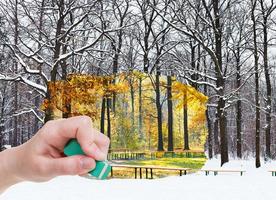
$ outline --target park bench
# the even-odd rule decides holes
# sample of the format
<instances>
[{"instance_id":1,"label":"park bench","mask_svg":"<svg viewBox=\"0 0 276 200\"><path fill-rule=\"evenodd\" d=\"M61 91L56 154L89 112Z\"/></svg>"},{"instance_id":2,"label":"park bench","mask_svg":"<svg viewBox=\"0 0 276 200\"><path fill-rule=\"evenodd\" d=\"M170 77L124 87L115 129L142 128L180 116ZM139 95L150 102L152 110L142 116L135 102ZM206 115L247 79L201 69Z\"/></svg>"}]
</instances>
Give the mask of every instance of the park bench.
<instances>
[{"instance_id":1,"label":"park bench","mask_svg":"<svg viewBox=\"0 0 276 200\"><path fill-rule=\"evenodd\" d=\"M147 166L129 165L120 165L115 164L111 165L111 177L113 177L113 168L123 168L134 169L135 179L137 179L137 174L139 169L139 175L141 180L143 175L143 174L142 170L145 169L146 175L146 179L148 179L149 178L149 174L150 172L150 177L152 180L153 178L153 170L162 170L175 171L179 171L179 175L182 176L183 174L185 175L188 173L186 172L192 169L188 168L181 168L169 167L151 166Z\"/></svg>"},{"instance_id":2,"label":"park bench","mask_svg":"<svg viewBox=\"0 0 276 200\"><path fill-rule=\"evenodd\" d=\"M205 159L205 153L203 151L195 150L197 151L191 150L185 150L177 148L173 151L161 151L153 152L155 151L150 152L151 159L162 158L202 158L204 157Z\"/></svg>"},{"instance_id":3,"label":"park bench","mask_svg":"<svg viewBox=\"0 0 276 200\"><path fill-rule=\"evenodd\" d=\"M138 160L145 159L145 157L146 153L142 152L112 152L108 154L108 159L111 160Z\"/></svg>"},{"instance_id":4,"label":"park bench","mask_svg":"<svg viewBox=\"0 0 276 200\"><path fill-rule=\"evenodd\" d=\"M271 170L267 171L272 173L272 176L276 176L276 170Z\"/></svg>"},{"instance_id":5,"label":"park bench","mask_svg":"<svg viewBox=\"0 0 276 200\"><path fill-rule=\"evenodd\" d=\"M210 172L213 172L215 176L218 175L218 172L227 173L240 173L241 177L245 171L246 172L245 170L232 170L228 169L230 170L226 169L201 169L200 171L206 172L205 173L206 176L209 175Z\"/></svg>"}]
</instances>

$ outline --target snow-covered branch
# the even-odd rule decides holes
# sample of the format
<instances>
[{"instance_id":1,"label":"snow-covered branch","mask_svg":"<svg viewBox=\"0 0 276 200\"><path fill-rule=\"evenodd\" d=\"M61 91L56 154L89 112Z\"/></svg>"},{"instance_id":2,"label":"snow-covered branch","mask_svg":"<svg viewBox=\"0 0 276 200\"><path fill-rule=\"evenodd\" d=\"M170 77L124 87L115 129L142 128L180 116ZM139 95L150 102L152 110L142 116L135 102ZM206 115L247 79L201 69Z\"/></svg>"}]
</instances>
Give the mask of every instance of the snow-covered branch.
<instances>
[{"instance_id":1,"label":"snow-covered branch","mask_svg":"<svg viewBox=\"0 0 276 200\"><path fill-rule=\"evenodd\" d=\"M44 119L39 116L34 109L30 108L31 109L25 109L18 111L20 112L14 113L14 114L9 117L11 117L23 115L27 113L31 113L35 115L34 116L41 122L44 123Z\"/></svg>"},{"instance_id":2,"label":"snow-covered branch","mask_svg":"<svg viewBox=\"0 0 276 200\"><path fill-rule=\"evenodd\" d=\"M38 91L41 95L45 96L47 91L47 88L30 80L29 80L26 78L20 75L15 75L14 77L6 75L0 73L0 80L7 81L15 81L22 82L27 85L33 88Z\"/></svg>"}]
</instances>

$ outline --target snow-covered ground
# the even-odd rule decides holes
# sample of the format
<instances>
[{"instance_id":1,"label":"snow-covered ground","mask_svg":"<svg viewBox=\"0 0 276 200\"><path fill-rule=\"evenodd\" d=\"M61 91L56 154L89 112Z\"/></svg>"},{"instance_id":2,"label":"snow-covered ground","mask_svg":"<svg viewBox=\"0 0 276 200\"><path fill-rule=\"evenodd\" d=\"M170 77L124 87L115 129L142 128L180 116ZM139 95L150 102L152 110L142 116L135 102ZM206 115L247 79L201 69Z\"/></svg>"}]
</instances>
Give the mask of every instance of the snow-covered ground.
<instances>
[{"instance_id":1,"label":"snow-covered ground","mask_svg":"<svg viewBox=\"0 0 276 200\"><path fill-rule=\"evenodd\" d=\"M276 200L276 177L272 177L271 173L268 172L269 169L276 169L276 162L267 163L258 169L254 169L254 161L240 161L234 160L222 167L226 169L243 169L247 171L242 177L237 173L219 174L215 177L212 173L208 176L201 172L180 177L171 177L160 179L151 180L139 179L135 180L123 179L113 179L102 181L92 180L76 176L65 176L56 178L49 182L45 183L34 183L26 182L18 184L12 187L0 196L0 200L97 200L140 200L144 199L161 200L174 200L178 199L197 200L214 200L218 199L225 200ZM206 163L204 168L219 168L219 160L211 160Z\"/></svg>"}]
</instances>

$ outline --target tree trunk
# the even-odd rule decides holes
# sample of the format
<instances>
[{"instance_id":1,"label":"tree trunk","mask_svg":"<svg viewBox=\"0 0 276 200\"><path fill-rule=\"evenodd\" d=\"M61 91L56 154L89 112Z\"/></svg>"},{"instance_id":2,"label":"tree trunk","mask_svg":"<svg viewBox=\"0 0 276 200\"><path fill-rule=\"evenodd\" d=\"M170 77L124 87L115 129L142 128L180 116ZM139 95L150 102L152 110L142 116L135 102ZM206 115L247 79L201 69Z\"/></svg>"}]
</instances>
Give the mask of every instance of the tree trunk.
<instances>
[{"instance_id":1,"label":"tree trunk","mask_svg":"<svg viewBox=\"0 0 276 200\"><path fill-rule=\"evenodd\" d=\"M4 135L5 137L4 132L4 120L2 116L1 115L0 122L0 152L3 148L4 142Z\"/></svg>"},{"instance_id":2,"label":"tree trunk","mask_svg":"<svg viewBox=\"0 0 276 200\"><path fill-rule=\"evenodd\" d=\"M223 99L223 97L220 97L218 104L219 111L218 109L219 117L219 124L220 140L220 144L221 162L221 166L225 163L229 161L228 152L228 144L226 130L227 124L226 111L221 111L221 109L225 107L225 102Z\"/></svg>"},{"instance_id":3,"label":"tree trunk","mask_svg":"<svg viewBox=\"0 0 276 200\"><path fill-rule=\"evenodd\" d=\"M219 96L217 110L219 127L220 139L220 144L221 162L221 166L225 163L229 161L228 152L227 130L226 127L227 121L225 107L224 91L225 83L222 65L222 26L220 22L220 18L222 17L220 14L220 6L219 4L220 0L213 0L213 7L215 22L215 51L217 59L216 70L216 77L217 79L216 84L217 88L219 88L218 94Z\"/></svg>"},{"instance_id":4,"label":"tree trunk","mask_svg":"<svg viewBox=\"0 0 276 200\"><path fill-rule=\"evenodd\" d=\"M241 135L242 131L241 129L242 121L242 115L241 100L239 100L237 101L236 110L236 116L237 114L236 118L237 132L237 156L238 158L242 158L242 133Z\"/></svg>"},{"instance_id":5,"label":"tree trunk","mask_svg":"<svg viewBox=\"0 0 276 200\"><path fill-rule=\"evenodd\" d=\"M54 119L54 115L53 106L51 104L51 92L49 88L49 82L47 86L47 91L45 99L46 99L47 102L48 100L49 105L46 109L45 112L44 123L48 122L49 121Z\"/></svg>"},{"instance_id":6,"label":"tree trunk","mask_svg":"<svg viewBox=\"0 0 276 200\"><path fill-rule=\"evenodd\" d=\"M121 51L123 43L123 29L120 29L116 35L118 35L118 38L114 40L117 41L118 46L115 45L117 44L113 44L113 50L115 54L113 60L113 72L114 78L113 82L115 85L116 81L116 76L118 72L119 55L121 54ZM120 26L121 28L124 24L124 21L126 16L126 12L128 9L128 1L127 3L127 7L123 15L121 15L121 10L120 13L119 17L120 21ZM114 91L113 95L113 99L112 110L115 115L116 109L116 94ZM118 8L117 6L118 10L120 10L119 6Z\"/></svg>"},{"instance_id":7,"label":"tree trunk","mask_svg":"<svg viewBox=\"0 0 276 200\"><path fill-rule=\"evenodd\" d=\"M208 155L209 159L212 159L213 157L213 150L212 135L212 129L211 120L209 116L208 109L207 107L206 112L206 114L205 112L207 122L208 134L207 142L208 146Z\"/></svg>"},{"instance_id":8,"label":"tree trunk","mask_svg":"<svg viewBox=\"0 0 276 200\"><path fill-rule=\"evenodd\" d=\"M22 115L18 116L19 121L18 119L20 125L19 130L19 145L22 144L23 144L24 140L24 136L25 132L24 127L25 129L25 123L23 122L22 124Z\"/></svg>"},{"instance_id":9,"label":"tree trunk","mask_svg":"<svg viewBox=\"0 0 276 200\"><path fill-rule=\"evenodd\" d=\"M39 95L41 95L37 92L35 92L36 96L34 100L34 104L35 104L36 111L38 111L40 103L40 99ZM34 133L36 133L39 129L39 125L40 121L39 120L35 115L33 129L34 129ZM37 81L38 85L40 82L38 79Z\"/></svg>"},{"instance_id":10,"label":"tree trunk","mask_svg":"<svg viewBox=\"0 0 276 200\"><path fill-rule=\"evenodd\" d=\"M39 19L39 33L38 40L41 41L42 41L43 26L44 22L43 18L44 16L44 12L45 0L42 0L41 3L41 7ZM36 91L36 96L34 100L35 108L36 108L36 112L38 112L40 104L40 94L37 92ZM39 120L35 115L33 128L34 134L35 132L36 134L40 127L39 125L40 121ZM36 81L37 84L40 84L40 80L39 77ZM38 48L42 47L41 46L40 42L39 44L38 42ZM41 70L41 66L38 66L38 69ZM30 139L30 135L29 134L28 139Z\"/></svg>"},{"instance_id":11,"label":"tree trunk","mask_svg":"<svg viewBox=\"0 0 276 200\"><path fill-rule=\"evenodd\" d=\"M27 140L29 140L31 138L32 134L33 130L32 132L32 128L27 122L28 130L27 128L28 131L27 136ZM28 114L28 119L29 123L31 120L31 116L32 115Z\"/></svg>"},{"instance_id":12,"label":"tree trunk","mask_svg":"<svg viewBox=\"0 0 276 200\"><path fill-rule=\"evenodd\" d=\"M160 79L159 81L160 76L159 72L157 72L156 77L156 101L157 117L158 133L158 146L157 150L160 151L164 151L163 145L163 141L162 124L162 109L160 99Z\"/></svg>"},{"instance_id":13,"label":"tree trunk","mask_svg":"<svg viewBox=\"0 0 276 200\"><path fill-rule=\"evenodd\" d=\"M168 151L172 151L174 150L173 133L173 113L172 96L172 81L171 76L167 76L167 96L168 112Z\"/></svg>"},{"instance_id":14,"label":"tree trunk","mask_svg":"<svg viewBox=\"0 0 276 200\"><path fill-rule=\"evenodd\" d=\"M213 157L213 147L214 149L213 141L215 137L214 138L213 134L212 134L214 130L212 130L212 121L210 115L209 117L209 113L210 111L208 107L207 106L205 114L206 116L206 120L208 131L207 143L208 147L208 155L209 159L212 159ZM207 68L206 59L204 56L203 59L204 73L207 74ZM204 86L204 93L207 97L208 95L208 88L206 84ZM200 49L198 49L198 65L199 65L201 57L200 54ZM207 77L205 77L205 81L207 81ZM218 133L217 135L217 141L218 139ZM196 68L199 69L199 66Z\"/></svg>"},{"instance_id":15,"label":"tree trunk","mask_svg":"<svg viewBox=\"0 0 276 200\"><path fill-rule=\"evenodd\" d=\"M266 158L271 159L271 103L272 89L271 85L269 69L268 62L268 34L267 25L268 27L267 20L267 19L264 15L263 26L263 55L264 69L266 85L266 102L265 100L266 106L266 113L265 115L266 119L265 132L266 152Z\"/></svg>"},{"instance_id":16,"label":"tree trunk","mask_svg":"<svg viewBox=\"0 0 276 200\"><path fill-rule=\"evenodd\" d=\"M61 53L61 48L62 44L61 40L65 38L60 38L63 33L64 25L64 19L65 15L63 15L64 10L65 8L65 4L64 0L60 0L59 5L58 3L59 9L59 18L57 22L57 24L55 36L55 43L54 50L53 61L57 63L55 63L52 69L50 75L51 73L51 81L54 82L56 81L56 79L58 71L58 66L61 64L58 62L55 61L57 61Z\"/></svg>"},{"instance_id":17,"label":"tree trunk","mask_svg":"<svg viewBox=\"0 0 276 200\"><path fill-rule=\"evenodd\" d=\"M2 100L1 106L1 110L0 123L0 151L2 150L4 143L4 138L5 134L4 133L5 129L4 124L5 122L4 117L4 113L5 99L5 95Z\"/></svg>"},{"instance_id":18,"label":"tree trunk","mask_svg":"<svg viewBox=\"0 0 276 200\"><path fill-rule=\"evenodd\" d=\"M183 109L184 123L184 150L188 150L190 149L189 146L189 141L188 126L188 113L187 98L187 92L185 92L183 101L184 101Z\"/></svg>"},{"instance_id":19,"label":"tree trunk","mask_svg":"<svg viewBox=\"0 0 276 200\"><path fill-rule=\"evenodd\" d=\"M18 117L16 114L14 117L14 125L13 140L13 146L17 146L18 144L18 139L19 135L18 128ZM14 89L14 112L15 114L18 110L18 84L17 82L13 83L15 84Z\"/></svg>"},{"instance_id":20,"label":"tree trunk","mask_svg":"<svg viewBox=\"0 0 276 200\"><path fill-rule=\"evenodd\" d=\"M62 113L62 118L67 118L71 117L71 105L70 100L68 100L65 102L63 103L65 104L63 109L65 109Z\"/></svg>"},{"instance_id":21,"label":"tree trunk","mask_svg":"<svg viewBox=\"0 0 276 200\"><path fill-rule=\"evenodd\" d=\"M109 98L107 98L107 136L108 136L110 140L110 144L109 149L113 149L110 147L112 147L111 132L111 119L110 115L111 103L111 99Z\"/></svg>"},{"instance_id":22,"label":"tree trunk","mask_svg":"<svg viewBox=\"0 0 276 200\"><path fill-rule=\"evenodd\" d=\"M18 0L15 0L14 11L14 45L17 46L18 44L19 29L18 24L19 26L18 15ZM18 116L14 116L14 125L13 142L13 146L17 146L18 144L18 139L19 135L18 128ZM15 82L14 85L14 112L15 114L18 110L18 82ZM14 71L17 75L18 69L18 64L16 60L15 59L13 63L14 67Z\"/></svg>"},{"instance_id":23,"label":"tree trunk","mask_svg":"<svg viewBox=\"0 0 276 200\"><path fill-rule=\"evenodd\" d=\"M8 135L9 133L9 142L8 142L11 146L12 144L12 138L13 140L12 134L12 130L9 130ZM9 125L7 126L12 127L13 125L13 120L9 120Z\"/></svg>"},{"instance_id":24,"label":"tree trunk","mask_svg":"<svg viewBox=\"0 0 276 200\"><path fill-rule=\"evenodd\" d=\"M256 111L255 113L256 117L255 126L255 150L255 164L256 168L260 167L261 166L260 159L260 110L259 91L259 85L258 58L258 49L256 27L257 29L256 24L255 12L257 0L254 0L253 5L251 12L251 19L253 23L253 28L252 26L253 31L254 47L254 60L255 80L255 107Z\"/></svg>"},{"instance_id":25,"label":"tree trunk","mask_svg":"<svg viewBox=\"0 0 276 200\"><path fill-rule=\"evenodd\" d=\"M220 151L219 149L220 145L219 136L219 129L218 122L219 122L218 118L218 114L216 113L214 121L214 131L213 129L214 135L214 155L218 155Z\"/></svg>"},{"instance_id":26,"label":"tree trunk","mask_svg":"<svg viewBox=\"0 0 276 200\"><path fill-rule=\"evenodd\" d=\"M104 96L102 99L101 114L100 129L101 133L103 133L104 135L105 129L105 111L106 107L105 109L106 102L106 98Z\"/></svg>"},{"instance_id":27,"label":"tree trunk","mask_svg":"<svg viewBox=\"0 0 276 200\"><path fill-rule=\"evenodd\" d=\"M133 85L132 80L130 80L130 88L131 104L131 115L132 127L134 131L135 120L134 122L135 118L135 93Z\"/></svg>"},{"instance_id":28,"label":"tree trunk","mask_svg":"<svg viewBox=\"0 0 276 200\"><path fill-rule=\"evenodd\" d=\"M138 128L140 140L143 140L144 136L143 131L143 123L142 119L143 121L142 114L142 78L139 78L139 98L138 96L139 100L139 111Z\"/></svg>"},{"instance_id":29,"label":"tree trunk","mask_svg":"<svg viewBox=\"0 0 276 200\"><path fill-rule=\"evenodd\" d=\"M196 72L197 71L196 67L197 69L196 60L196 56L195 56L196 54L195 49L196 51L196 46L194 45L192 41L190 41L191 55L191 69L194 70L193 74L191 75L191 79L195 81L198 79L198 76ZM196 89L198 89L198 84L195 82L191 82L191 86L195 88Z\"/></svg>"},{"instance_id":30,"label":"tree trunk","mask_svg":"<svg viewBox=\"0 0 276 200\"><path fill-rule=\"evenodd\" d=\"M237 156L238 158L242 158L242 136L241 138L242 130L242 110L240 96L239 91L238 93L238 100L236 106L236 114L237 138ZM236 77L236 87L238 91L241 85L240 65L240 54L239 49L238 47L237 57L238 55L237 59L236 68L237 72Z\"/></svg>"}]
</instances>

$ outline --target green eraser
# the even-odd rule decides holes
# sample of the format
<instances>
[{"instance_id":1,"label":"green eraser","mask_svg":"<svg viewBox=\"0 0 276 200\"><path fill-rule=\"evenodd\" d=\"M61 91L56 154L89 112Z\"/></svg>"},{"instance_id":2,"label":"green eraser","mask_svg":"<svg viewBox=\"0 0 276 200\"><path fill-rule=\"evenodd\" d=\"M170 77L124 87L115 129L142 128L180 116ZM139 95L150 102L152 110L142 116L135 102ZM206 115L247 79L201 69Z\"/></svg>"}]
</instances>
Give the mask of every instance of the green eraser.
<instances>
[{"instance_id":1,"label":"green eraser","mask_svg":"<svg viewBox=\"0 0 276 200\"><path fill-rule=\"evenodd\" d=\"M111 170L111 166L106 162L108 161L96 161L96 166L93 170L89 172L90 175L98 179L102 180L107 178ZM64 149L64 153L66 156L81 155L85 155L80 145L76 139L71 139L66 145Z\"/></svg>"}]
</instances>

